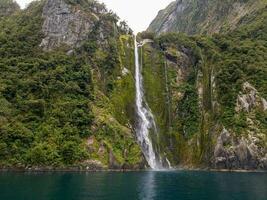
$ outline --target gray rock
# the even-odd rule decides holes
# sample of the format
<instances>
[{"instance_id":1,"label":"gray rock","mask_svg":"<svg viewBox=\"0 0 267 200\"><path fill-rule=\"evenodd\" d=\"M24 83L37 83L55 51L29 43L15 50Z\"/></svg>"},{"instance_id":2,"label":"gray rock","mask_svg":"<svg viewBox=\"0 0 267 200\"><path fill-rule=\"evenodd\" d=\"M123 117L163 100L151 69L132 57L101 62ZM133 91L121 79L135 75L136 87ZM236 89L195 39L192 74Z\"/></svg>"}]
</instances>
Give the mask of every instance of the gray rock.
<instances>
[{"instance_id":1,"label":"gray rock","mask_svg":"<svg viewBox=\"0 0 267 200\"><path fill-rule=\"evenodd\" d=\"M109 169L121 169L121 167L114 155L111 149L109 152Z\"/></svg>"},{"instance_id":2,"label":"gray rock","mask_svg":"<svg viewBox=\"0 0 267 200\"><path fill-rule=\"evenodd\" d=\"M248 162L248 158L249 154L246 141L242 138L239 145L235 148L235 152L237 159L238 157L239 163L240 168L245 168L243 167L247 166Z\"/></svg>"},{"instance_id":3,"label":"gray rock","mask_svg":"<svg viewBox=\"0 0 267 200\"><path fill-rule=\"evenodd\" d=\"M123 68L122 70L122 74L123 76L127 76L130 72L127 68Z\"/></svg>"},{"instance_id":4,"label":"gray rock","mask_svg":"<svg viewBox=\"0 0 267 200\"><path fill-rule=\"evenodd\" d=\"M267 109L267 101L263 98L261 98L262 103L263 111L266 111Z\"/></svg>"},{"instance_id":5,"label":"gray rock","mask_svg":"<svg viewBox=\"0 0 267 200\"><path fill-rule=\"evenodd\" d=\"M265 157L260 160L260 165L259 163L260 169L262 169L266 170L267 168L267 155L266 153Z\"/></svg>"},{"instance_id":6,"label":"gray rock","mask_svg":"<svg viewBox=\"0 0 267 200\"><path fill-rule=\"evenodd\" d=\"M216 157L215 160L216 167L220 169L224 169L227 168L227 159L224 157Z\"/></svg>"},{"instance_id":7,"label":"gray rock","mask_svg":"<svg viewBox=\"0 0 267 200\"><path fill-rule=\"evenodd\" d=\"M246 81L243 85L242 90L243 94L239 94L237 99L236 110L238 112L242 111L249 112L256 106L258 96L257 94L257 90L251 85L247 82Z\"/></svg>"},{"instance_id":8,"label":"gray rock","mask_svg":"<svg viewBox=\"0 0 267 200\"><path fill-rule=\"evenodd\" d=\"M79 46L83 40L87 38L88 33L91 31L94 24L98 19L94 14L84 13L83 11L76 7L75 8L68 4L63 0L47 0L44 6L42 15L44 19L44 24L43 22L42 30L44 37L40 45L44 50L48 51L54 48L58 47L63 44L73 47Z\"/></svg>"},{"instance_id":9,"label":"gray rock","mask_svg":"<svg viewBox=\"0 0 267 200\"><path fill-rule=\"evenodd\" d=\"M245 82L242 87L242 93L241 91L237 98L236 106L235 110L239 113L239 112L244 111L248 113L252 111L253 109L257 107L265 111L267 110L267 102L263 97L262 98L258 92L250 83L246 82Z\"/></svg>"},{"instance_id":10,"label":"gray rock","mask_svg":"<svg viewBox=\"0 0 267 200\"><path fill-rule=\"evenodd\" d=\"M251 136L247 139L243 137L234 139L229 132L224 128L218 137L216 145L214 149L214 167L218 169L244 169L248 170L259 169L267 169L267 155L261 152L266 152L266 149L262 150L257 145L257 141L258 141L256 137Z\"/></svg>"},{"instance_id":11,"label":"gray rock","mask_svg":"<svg viewBox=\"0 0 267 200\"><path fill-rule=\"evenodd\" d=\"M82 164L81 162L82 167L86 169L87 170L101 170L105 168L105 167L100 161L96 160L88 160L84 161Z\"/></svg>"}]
</instances>

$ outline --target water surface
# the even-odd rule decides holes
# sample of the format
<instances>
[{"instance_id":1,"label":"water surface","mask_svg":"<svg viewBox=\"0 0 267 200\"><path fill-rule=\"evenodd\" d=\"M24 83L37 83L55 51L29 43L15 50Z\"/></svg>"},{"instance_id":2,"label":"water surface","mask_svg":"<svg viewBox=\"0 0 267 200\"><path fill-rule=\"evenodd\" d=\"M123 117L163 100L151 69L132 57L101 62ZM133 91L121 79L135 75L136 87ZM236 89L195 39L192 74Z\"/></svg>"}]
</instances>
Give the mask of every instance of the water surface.
<instances>
[{"instance_id":1,"label":"water surface","mask_svg":"<svg viewBox=\"0 0 267 200\"><path fill-rule=\"evenodd\" d=\"M71 173L6 173L0 173L0 199L3 200L94 200L267 200L267 173L248 173L204 172L176 171L166 172L157 172L124 172Z\"/></svg>"}]
</instances>

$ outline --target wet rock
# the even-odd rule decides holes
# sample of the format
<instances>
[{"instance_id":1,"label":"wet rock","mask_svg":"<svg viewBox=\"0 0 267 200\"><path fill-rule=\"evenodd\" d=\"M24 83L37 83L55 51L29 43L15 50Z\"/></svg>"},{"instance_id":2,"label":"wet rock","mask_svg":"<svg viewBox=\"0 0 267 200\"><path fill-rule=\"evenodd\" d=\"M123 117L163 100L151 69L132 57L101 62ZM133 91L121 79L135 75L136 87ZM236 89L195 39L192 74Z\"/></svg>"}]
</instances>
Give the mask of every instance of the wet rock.
<instances>
[{"instance_id":1,"label":"wet rock","mask_svg":"<svg viewBox=\"0 0 267 200\"><path fill-rule=\"evenodd\" d=\"M109 152L109 169L121 169L121 167L114 155L111 149Z\"/></svg>"},{"instance_id":2,"label":"wet rock","mask_svg":"<svg viewBox=\"0 0 267 200\"><path fill-rule=\"evenodd\" d=\"M101 170L105 168L104 166L100 161L96 160L87 160L85 161L81 164L84 169L89 170Z\"/></svg>"},{"instance_id":3,"label":"wet rock","mask_svg":"<svg viewBox=\"0 0 267 200\"><path fill-rule=\"evenodd\" d=\"M215 164L216 168L222 169L223 168L227 168L227 152L225 148L224 149L224 145L228 142L230 137L230 133L225 129L224 128L220 135L217 139L217 145L215 147L214 154L215 160Z\"/></svg>"},{"instance_id":4,"label":"wet rock","mask_svg":"<svg viewBox=\"0 0 267 200\"><path fill-rule=\"evenodd\" d=\"M248 170L263 169L267 169L267 158L264 152L266 152L266 149L261 149L256 143L260 140L255 136L248 135L248 138L240 137L242 138L233 138L229 131L224 128L219 136L218 136L216 145L214 149L214 167L218 169L244 169Z\"/></svg>"},{"instance_id":5,"label":"wet rock","mask_svg":"<svg viewBox=\"0 0 267 200\"><path fill-rule=\"evenodd\" d=\"M244 168L248 165L249 155L250 155L248 150L246 141L242 138L239 145L235 148L235 152L237 159L238 157L239 163L240 168Z\"/></svg>"},{"instance_id":6,"label":"wet rock","mask_svg":"<svg viewBox=\"0 0 267 200\"><path fill-rule=\"evenodd\" d=\"M140 42L140 46L142 46L148 43L153 43L154 41L150 39L145 39Z\"/></svg>"},{"instance_id":7,"label":"wet rock","mask_svg":"<svg viewBox=\"0 0 267 200\"><path fill-rule=\"evenodd\" d=\"M227 159L224 157L216 157L215 160L216 167L219 169L223 169L227 168Z\"/></svg>"},{"instance_id":8,"label":"wet rock","mask_svg":"<svg viewBox=\"0 0 267 200\"><path fill-rule=\"evenodd\" d=\"M267 101L263 98L261 98L263 110L266 111L267 109Z\"/></svg>"}]
</instances>

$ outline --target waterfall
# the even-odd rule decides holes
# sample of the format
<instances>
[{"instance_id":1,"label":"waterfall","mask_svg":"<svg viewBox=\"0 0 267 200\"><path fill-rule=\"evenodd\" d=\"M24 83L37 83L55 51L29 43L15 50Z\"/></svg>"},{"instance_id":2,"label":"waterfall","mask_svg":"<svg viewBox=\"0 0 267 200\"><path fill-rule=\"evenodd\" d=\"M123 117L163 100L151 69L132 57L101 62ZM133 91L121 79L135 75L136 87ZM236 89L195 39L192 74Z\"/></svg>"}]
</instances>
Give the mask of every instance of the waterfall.
<instances>
[{"instance_id":1,"label":"waterfall","mask_svg":"<svg viewBox=\"0 0 267 200\"><path fill-rule=\"evenodd\" d=\"M152 169L161 169L162 165L160 159L157 158L161 156L157 156L152 143L151 139L149 135L150 130L154 130L154 132L157 132L156 129L155 121L152 113L147 105L146 105L144 97L142 76L139 62L138 45L135 36L135 76L136 98L136 106L138 118L138 124L136 132L137 138L142 150L145 157L149 165Z\"/></svg>"}]
</instances>

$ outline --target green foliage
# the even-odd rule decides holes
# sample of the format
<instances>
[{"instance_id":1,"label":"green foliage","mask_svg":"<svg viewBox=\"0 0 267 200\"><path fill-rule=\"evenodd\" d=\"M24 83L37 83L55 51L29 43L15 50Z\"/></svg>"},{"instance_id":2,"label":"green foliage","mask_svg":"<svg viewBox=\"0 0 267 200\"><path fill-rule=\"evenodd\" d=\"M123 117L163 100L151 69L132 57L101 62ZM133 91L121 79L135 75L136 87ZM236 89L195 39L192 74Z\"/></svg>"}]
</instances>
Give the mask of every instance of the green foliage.
<instances>
[{"instance_id":1,"label":"green foliage","mask_svg":"<svg viewBox=\"0 0 267 200\"><path fill-rule=\"evenodd\" d=\"M248 113L242 112L238 114L235 110L237 97L242 89L242 85L247 81L253 85L258 91L260 96L266 98L267 84L266 68L267 52L266 46L267 36L266 26L267 22L266 7L252 14L245 17L240 23L240 27L236 30L227 34L216 34L212 37L204 36L199 36L189 37L184 34L178 33L170 33L161 35L155 39L153 46L154 50L147 50L149 56L146 55L145 59L152 59L148 66L144 61L144 75L145 91L148 102L155 116L160 132L163 136L160 140L161 145L169 147L169 156L174 155L173 161L180 162L185 158L185 162L192 161L196 163L209 162L212 155L214 133L219 133L218 127L222 125L233 132L238 136L247 132L251 128L248 122L248 118L253 120L256 126L261 133L266 133L266 112L259 108L255 108L252 112ZM164 59L158 56L160 50L171 63L167 68L168 73L167 82L163 77ZM169 109L171 110L171 128L165 123L166 115L162 114ZM189 57L191 62L190 66L184 64L182 55L184 54ZM168 86L170 93L170 101L161 97L167 96L165 86ZM183 74L181 78L181 72L174 68L178 65ZM193 151L191 145L196 145ZM186 154L188 157L184 158L182 154ZM160 63L158 60L162 59Z\"/></svg>"},{"instance_id":2,"label":"green foliage","mask_svg":"<svg viewBox=\"0 0 267 200\"><path fill-rule=\"evenodd\" d=\"M28 164L43 166L48 165L52 166L58 164L60 161L60 156L58 153L58 151L55 145L48 144L47 142L40 142L35 145L28 151L26 155L26 159Z\"/></svg>"},{"instance_id":3,"label":"green foliage","mask_svg":"<svg viewBox=\"0 0 267 200\"><path fill-rule=\"evenodd\" d=\"M39 166L66 166L76 164L91 157L99 151L89 153L84 141L95 134L99 141L106 140L118 160L122 163L126 162L124 156L124 151L128 148L130 163L140 162L140 151L126 126L130 123L126 119L131 117L126 112L132 109L133 91L131 96L128 96L128 89L133 90L133 80L130 74L121 80L116 79L121 73L121 59L127 48L123 49L127 42L119 45L120 38L114 32L113 24L118 19L114 14L110 13L103 14L101 22L106 35L100 45L98 36L100 29L98 23L87 41L71 55L67 55L64 46L49 52L43 52L39 45L43 36L41 32L42 22L42 8L44 1L32 3L26 10L0 21L0 145L0 165L24 166L28 165ZM103 110L110 118L114 116L120 121L107 129L102 129L104 136L98 131L93 131L93 126L101 114L91 110L98 103L95 99L96 95L102 92L107 93L113 101ZM89 6L85 9L97 7L98 11L105 9L103 5L90 1L75 1L71 3L85 4ZM95 70L99 70L102 76L99 80L91 73ZM113 103L122 105L114 110L110 109ZM97 154L94 158L103 161ZM122 60L128 62L133 57ZM108 157L102 162L107 163ZM112 135L108 141L108 134ZM124 113L124 117L120 113Z\"/></svg>"},{"instance_id":4,"label":"green foliage","mask_svg":"<svg viewBox=\"0 0 267 200\"><path fill-rule=\"evenodd\" d=\"M187 138L189 138L193 135L197 133L198 133L199 129L200 117L198 103L198 96L195 85L191 85L187 83L188 84L181 85L179 90L184 94L183 98L180 101L178 105L177 112L179 117L181 121L181 125L178 130L181 133Z\"/></svg>"},{"instance_id":5,"label":"green foliage","mask_svg":"<svg viewBox=\"0 0 267 200\"><path fill-rule=\"evenodd\" d=\"M117 23L119 19L115 13L107 11L103 4L87 0L68 0L71 5L99 15L100 20L96 21L94 27L80 47L74 50L72 55L67 55L65 46L49 52L43 52L39 45L43 36L41 30L43 20L41 14L44 1L33 2L28 9L0 19L0 166L71 166L89 159L97 159L107 166L109 162L109 152L113 153L117 161L121 166L125 164L133 166L142 162L142 154L132 134L135 117L134 57L132 31L125 22ZM260 95L267 99L267 73L266 69L267 51L266 8L245 17L240 24L240 28L229 34L217 34L212 37L201 36L189 37L184 34L165 34L159 37L149 32L140 33L137 38L154 40L153 44L143 45L141 56L146 100L154 115L158 127L159 135L151 137L157 149L167 154L177 164L181 161L198 161L208 153L212 143L211 135L213 124L222 124L240 134L247 128L247 113L236 114L235 110L236 98L244 82L248 81L258 90ZM266 114L257 109L252 113L261 130L266 131ZM201 103L198 94L198 83L203 87L203 98ZM88 138L93 138L94 142L91 147L87 143ZM219 102L219 108L215 109L214 102ZM103 154L99 153L103 149Z\"/></svg>"},{"instance_id":6,"label":"green foliage","mask_svg":"<svg viewBox=\"0 0 267 200\"><path fill-rule=\"evenodd\" d=\"M238 93L241 89L242 84L247 81L257 88L260 94L265 98L267 97L267 78L266 76L267 72L266 68L267 62L267 48L266 44L267 38L266 31L267 33L266 25L267 21L266 8L259 11L256 16L252 16L251 19L247 19L247 25L243 25L236 31L227 35L217 35L211 40L218 48L219 59L212 61L212 65L216 67L216 82L219 102L223 108L223 114L221 118L224 123L228 126L233 127L240 125L240 121L234 120L234 110ZM249 23L250 21L254 23Z\"/></svg>"}]
</instances>

